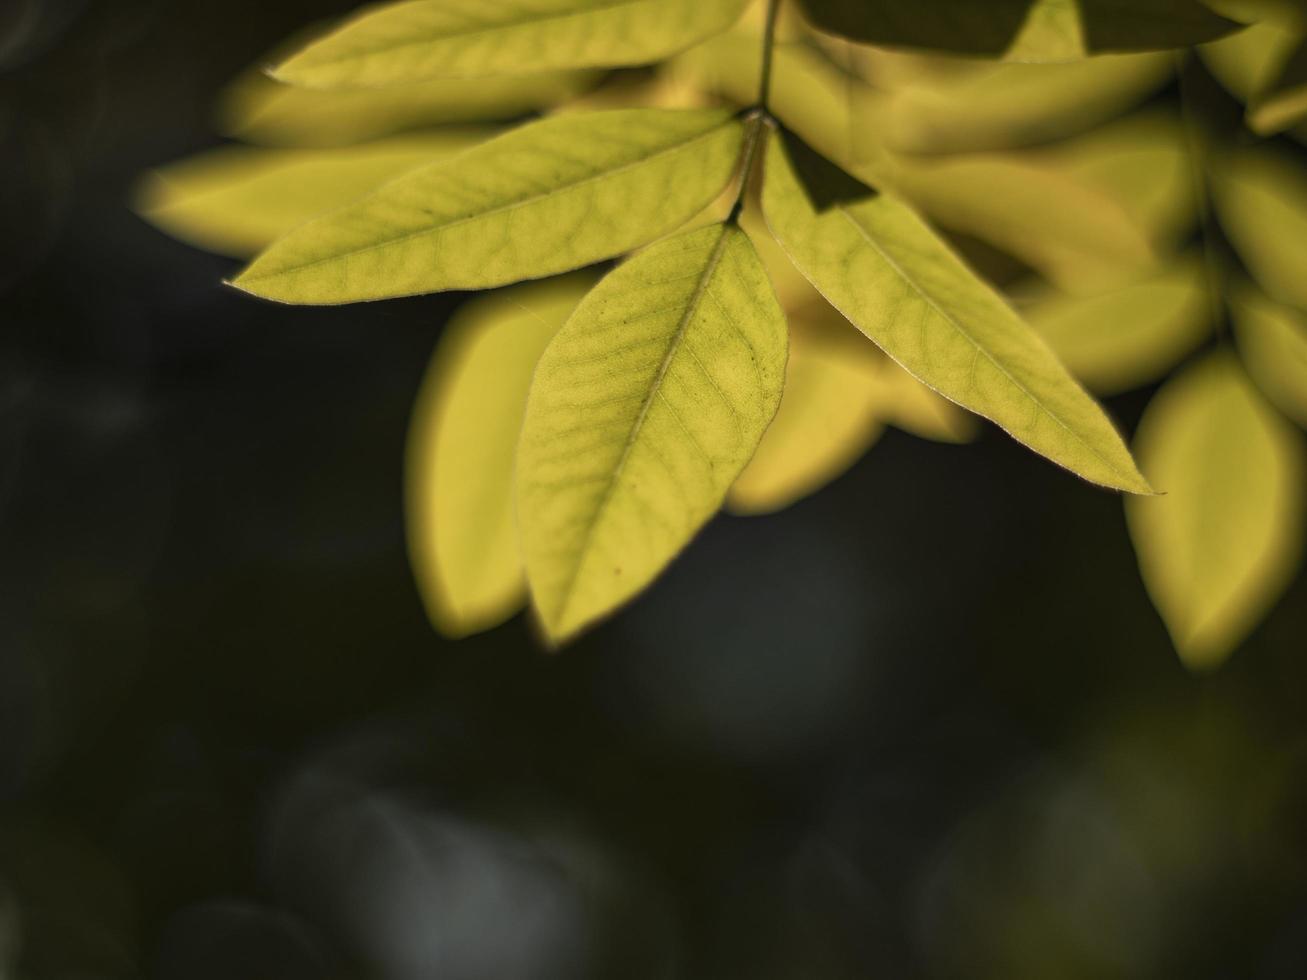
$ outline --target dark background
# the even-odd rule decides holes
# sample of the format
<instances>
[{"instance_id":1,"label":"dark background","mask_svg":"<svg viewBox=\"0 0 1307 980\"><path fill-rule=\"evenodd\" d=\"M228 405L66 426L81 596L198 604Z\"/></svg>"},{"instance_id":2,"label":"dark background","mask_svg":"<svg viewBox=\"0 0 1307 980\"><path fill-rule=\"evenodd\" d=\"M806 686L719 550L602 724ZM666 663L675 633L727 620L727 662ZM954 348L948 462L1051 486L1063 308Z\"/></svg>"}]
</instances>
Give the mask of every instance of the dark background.
<instances>
[{"instance_id":1,"label":"dark background","mask_svg":"<svg viewBox=\"0 0 1307 980\"><path fill-rule=\"evenodd\" d=\"M1307 585L1301 580L1223 671L1199 678L1181 668L1140 584L1117 497L1086 486L989 429L976 445L950 449L894 432L834 487L772 519L718 519L647 597L562 655L544 654L524 619L458 644L441 641L426 623L405 562L401 460L408 412L426 361L458 295L311 311L261 304L219 285L235 265L169 240L129 212L130 187L143 170L215 144L209 111L222 84L295 29L350 7L349 0L0 0L0 976L31 978L749 978L1286 978L1307 976ZM1109 405L1129 429L1148 393Z\"/></svg>"}]
</instances>

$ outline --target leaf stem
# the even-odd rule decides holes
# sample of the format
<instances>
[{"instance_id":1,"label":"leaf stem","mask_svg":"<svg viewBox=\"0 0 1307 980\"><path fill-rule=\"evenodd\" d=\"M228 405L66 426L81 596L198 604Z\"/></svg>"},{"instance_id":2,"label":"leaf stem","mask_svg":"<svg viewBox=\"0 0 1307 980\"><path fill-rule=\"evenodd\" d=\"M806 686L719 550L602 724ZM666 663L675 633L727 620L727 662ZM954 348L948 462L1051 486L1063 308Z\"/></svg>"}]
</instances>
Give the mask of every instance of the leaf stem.
<instances>
[{"instance_id":1,"label":"leaf stem","mask_svg":"<svg viewBox=\"0 0 1307 980\"><path fill-rule=\"evenodd\" d=\"M757 151L770 117L769 102L776 29L780 4L780 0L768 0L762 42L762 60L757 104L746 113L746 135L740 163L740 181L737 194L726 223L736 223L744 206Z\"/></svg>"},{"instance_id":2,"label":"leaf stem","mask_svg":"<svg viewBox=\"0 0 1307 980\"><path fill-rule=\"evenodd\" d=\"M776 28L780 4L780 0L768 0L763 37L762 64L757 104L764 112L768 111L769 103Z\"/></svg>"}]
</instances>

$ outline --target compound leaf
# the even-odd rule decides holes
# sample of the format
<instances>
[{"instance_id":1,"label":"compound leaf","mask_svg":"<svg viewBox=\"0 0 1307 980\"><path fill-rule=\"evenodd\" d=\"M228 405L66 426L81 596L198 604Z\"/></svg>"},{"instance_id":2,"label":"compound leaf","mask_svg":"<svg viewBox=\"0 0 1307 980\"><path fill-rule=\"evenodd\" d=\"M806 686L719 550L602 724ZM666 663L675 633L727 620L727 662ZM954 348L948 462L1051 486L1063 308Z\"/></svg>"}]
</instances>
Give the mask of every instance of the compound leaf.
<instances>
[{"instance_id":1,"label":"compound leaf","mask_svg":"<svg viewBox=\"0 0 1307 980\"><path fill-rule=\"evenodd\" d=\"M272 74L281 81L313 88L367 87L437 78L471 78L556 69L623 66L653 63L729 27L742 13L749 0L518 0L512 4L472 0L406 0L368 10L281 63Z\"/></svg>"},{"instance_id":2,"label":"compound leaf","mask_svg":"<svg viewBox=\"0 0 1307 980\"><path fill-rule=\"evenodd\" d=\"M495 626L521 608L527 595L515 519L512 487L517 445L532 376L540 355L593 282L591 274L579 273L564 278L516 286L470 301L451 319L436 349L414 407L406 452L406 506L409 555L422 599L435 626L447 636L462 636Z\"/></svg>"},{"instance_id":3,"label":"compound leaf","mask_svg":"<svg viewBox=\"0 0 1307 980\"><path fill-rule=\"evenodd\" d=\"M1236 292L1231 304L1240 352L1247 369L1262 391L1285 413L1307 428L1307 314L1269 299L1251 287Z\"/></svg>"},{"instance_id":4,"label":"compound leaf","mask_svg":"<svg viewBox=\"0 0 1307 980\"><path fill-rule=\"evenodd\" d=\"M560 642L624 602L652 581L720 506L731 484L752 456L780 401L786 358L786 321L746 234L733 225L715 225L679 235L652 246L615 270L584 300L541 358L528 402L517 469L518 510L526 565L534 603L549 635Z\"/></svg>"},{"instance_id":5,"label":"compound leaf","mask_svg":"<svg viewBox=\"0 0 1307 980\"><path fill-rule=\"evenodd\" d=\"M1029 447L1095 483L1132 492L1151 492L1117 433L1100 408L1071 377L1045 344L988 285L979 280L909 207L887 193L852 205L836 205L819 214L805 197L779 138L772 138L767 151L764 212L772 232L798 266L833 305L913 375L958 404L992 420Z\"/></svg>"},{"instance_id":6,"label":"compound leaf","mask_svg":"<svg viewBox=\"0 0 1307 980\"><path fill-rule=\"evenodd\" d=\"M438 164L405 175L358 202L301 227L273 244L235 280L234 285L257 295L289 303L330 304L456 289L481 288L560 273L619 255L670 232L695 216L725 189L735 169L742 138L742 124L724 110L632 109L556 116L520 128Z\"/></svg>"},{"instance_id":7,"label":"compound leaf","mask_svg":"<svg viewBox=\"0 0 1307 980\"><path fill-rule=\"evenodd\" d=\"M1304 455L1301 437L1268 406L1231 355L1218 352L1167 382L1143 416L1136 443L1142 465L1166 495L1127 501L1127 518L1146 584L1183 660L1195 670L1219 665L1277 599L1297 569L1301 556Z\"/></svg>"}]
</instances>

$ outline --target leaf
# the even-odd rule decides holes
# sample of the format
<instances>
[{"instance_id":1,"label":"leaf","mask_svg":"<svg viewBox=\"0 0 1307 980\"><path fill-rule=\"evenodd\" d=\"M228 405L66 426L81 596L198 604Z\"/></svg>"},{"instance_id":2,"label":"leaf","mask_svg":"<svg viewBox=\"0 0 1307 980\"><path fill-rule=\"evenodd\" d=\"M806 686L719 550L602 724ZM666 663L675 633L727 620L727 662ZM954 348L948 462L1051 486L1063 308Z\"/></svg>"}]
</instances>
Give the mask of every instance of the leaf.
<instances>
[{"instance_id":1,"label":"leaf","mask_svg":"<svg viewBox=\"0 0 1307 980\"><path fill-rule=\"evenodd\" d=\"M1230 354L1218 353L1191 367L1164 386L1146 412L1135 440L1142 465L1167 495L1127 501L1127 517L1146 585L1185 663L1196 670L1218 666L1270 608L1292 578L1301 558L1304 453L1301 438L1268 407Z\"/></svg>"},{"instance_id":2,"label":"leaf","mask_svg":"<svg viewBox=\"0 0 1307 980\"><path fill-rule=\"evenodd\" d=\"M1142 493L1150 492L1116 431L1096 403L1074 381L1043 342L992 289L975 277L908 206L887 194L851 206L839 205L819 215L804 197L779 139L773 138L767 150L763 208L770 228L792 259L836 308L917 378L956 403L996 422L1027 446L1097 484Z\"/></svg>"},{"instance_id":3,"label":"leaf","mask_svg":"<svg viewBox=\"0 0 1307 980\"><path fill-rule=\"evenodd\" d=\"M601 75L592 71L557 72L472 80L442 80L381 88L324 92L278 83L259 71L239 78L225 93L220 106L218 124L223 134L260 145L322 147L349 145L435 125L508 120L567 101L592 87Z\"/></svg>"},{"instance_id":4,"label":"leaf","mask_svg":"<svg viewBox=\"0 0 1307 980\"><path fill-rule=\"evenodd\" d=\"M280 64L273 73L280 81L312 88L366 87L438 78L473 78L547 70L635 65L653 63L729 27L740 16L749 0L519 0L513 3L490 3L485 0L406 0L369 9Z\"/></svg>"},{"instance_id":5,"label":"leaf","mask_svg":"<svg viewBox=\"0 0 1307 980\"><path fill-rule=\"evenodd\" d=\"M1247 369L1262 391L1285 413L1307 428L1307 314L1270 300L1251 287L1236 292L1231 304L1240 352Z\"/></svg>"},{"instance_id":6,"label":"leaf","mask_svg":"<svg viewBox=\"0 0 1307 980\"><path fill-rule=\"evenodd\" d=\"M249 257L306 221L350 203L395 177L485 141L489 133L479 130L450 130L399 137L355 147L318 150L275 150L226 146L152 172L137 189L136 209L155 225L178 238L208 250L238 257Z\"/></svg>"},{"instance_id":7,"label":"leaf","mask_svg":"<svg viewBox=\"0 0 1307 980\"><path fill-rule=\"evenodd\" d=\"M1091 390L1109 396L1156 380L1196 347L1212 331L1214 310L1206 270L1201 258L1192 258L1148 279L1095 296L1048 295L1023 308L1028 322L1042 335L1071 373Z\"/></svg>"},{"instance_id":8,"label":"leaf","mask_svg":"<svg viewBox=\"0 0 1307 980\"><path fill-rule=\"evenodd\" d=\"M731 487L728 508L738 515L758 515L776 512L819 490L847 471L876 441L884 427L880 415L882 399L882 355L863 339L861 354L817 342L800 343L797 331L791 344L783 397L778 411L750 462Z\"/></svg>"},{"instance_id":9,"label":"leaf","mask_svg":"<svg viewBox=\"0 0 1307 980\"><path fill-rule=\"evenodd\" d=\"M612 272L582 303L542 357L531 391L518 460L518 509L525 559L534 602L549 636L561 642L620 605L650 583L719 508L726 493L755 450L780 401L786 358L786 323L757 256L744 233L732 225L717 225L683 234L654 245Z\"/></svg>"},{"instance_id":10,"label":"leaf","mask_svg":"<svg viewBox=\"0 0 1307 980\"><path fill-rule=\"evenodd\" d=\"M1300 37L1297 44L1268 87L1260 91L1249 107L1248 114L1249 126L1260 135L1271 135L1290 128L1307 117L1307 38Z\"/></svg>"},{"instance_id":11,"label":"leaf","mask_svg":"<svg viewBox=\"0 0 1307 980\"><path fill-rule=\"evenodd\" d=\"M524 126L444 162L407 174L357 203L301 227L275 243L242 273L233 285L259 296L290 303L330 304L456 289L481 288L560 273L619 255L677 229L709 204L730 183L740 151L743 126L726 111L637 109L557 116Z\"/></svg>"},{"instance_id":12,"label":"leaf","mask_svg":"<svg viewBox=\"0 0 1307 980\"><path fill-rule=\"evenodd\" d=\"M491 628L514 614L525 602L526 589L514 513L513 478L517 446L531 379L540 355L595 279L585 272L566 277L518 286L475 299L461 308L447 326L426 373L413 411L406 453L406 505L409 552L420 593L434 624L445 636L458 637Z\"/></svg>"},{"instance_id":13,"label":"leaf","mask_svg":"<svg viewBox=\"0 0 1307 980\"><path fill-rule=\"evenodd\" d=\"M1272 297L1307 310L1307 197L1307 176L1289 159L1264 149L1248 149L1232 155L1218 167L1214 182L1214 198L1224 230L1252 275Z\"/></svg>"},{"instance_id":14,"label":"leaf","mask_svg":"<svg viewBox=\"0 0 1307 980\"><path fill-rule=\"evenodd\" d=\"M978 428L976 418L919 381L895 362L885 358L882 362L880 382L882 416L891 425L921 438L944 443L959 444L972 441L976 437Z\"/></svg>"},{"instance_id":15,"label":"leaf","mask_svg":"<svg viewBox=\"0 0 1307 980\"><path fill-rule=\"evenodd\" d=\"M1236 98L1246 103L1251 102L1271 85L1280 69L1287 61L1300 36L1297 28L1282 17L1270 17L1218 41L1204 45L1199 49L1200 57L1216 79Z\"/></svg>"},{"instance_id":16,"label":"leaf","mask_svg":"<svg viewBox=\"0 0 1307 980\"><path fill-rule=\"evenodd\" d=\"M863 43L893 47L923 48L1024 61L1069 61L1089 54L1177 48L1215 39L1239 27L1196 0L983 0L920 0L911 4L895 0L802 0L817 28Z\"/></svg>"}]
</instances>

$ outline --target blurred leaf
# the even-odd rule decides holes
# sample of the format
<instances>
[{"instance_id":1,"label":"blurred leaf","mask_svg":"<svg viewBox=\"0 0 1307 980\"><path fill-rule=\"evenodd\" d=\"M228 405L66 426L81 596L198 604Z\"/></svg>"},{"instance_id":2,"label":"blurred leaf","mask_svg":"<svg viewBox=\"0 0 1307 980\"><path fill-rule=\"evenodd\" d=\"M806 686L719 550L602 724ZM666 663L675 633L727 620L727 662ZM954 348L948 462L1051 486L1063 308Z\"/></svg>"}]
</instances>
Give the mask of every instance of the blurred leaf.
<instances>
[{"instance_id":1,"label":"blurred leaf","mask_svg":"<svg viewBox=\"0 0 1307 980\"><path fill-rule=\"evenodd\" d=\"M946 247L908 206L886 194L849 206L839 205L819 215L802 194L779 137L773 137L767 150L763 209L772 232L798 266L842 313L915 376L956 403L996 422L1029 447L1094 482L1135 492L1150 492L1116 431L1096 403L1081 389L1032 330Z\"/></svg>"},{"instance_id":2,"label":"blurred leaf","mask_svg":"<svg viewBox=\"0 0 1307 980\"><path fill-rule=\"evenodd\" d=\"M587 90L600 78L597 71L561 71L475 80L444 80L371 89L325 92L277 83L261 72L250 73L237 80L224 95L219 112L219 128L228 136L263 145L320 147L352 144L409 130L442 124L507 120L561 103Z\"/></svg>"},{"instance_id":3,"label":"blurred leaf","mask_svg":"<svg viewBox=\"0 0 1307 980\"><path fill-rule=\"evenodd\" d=\"M1259 134L1268 135L1280 132L1307 118L1307 38L1300 37L1296 46L1268 86L1259 92L1249 107L1248 118L1251 128Z\"/></svg>"},{"instance_id":4,"label":"blurred leaf","mask_svg":"<svg viewBox=\"0 0 1307 980\"><path fill-rule=\"evenodd\" d=\"M706 207L730 182L740 150L743 126L725 111L635 109L557 116L527 125L442 163L412 172L358 203L305 225L273 244L233 284L256 295L291 303L328 304L497 285L564 272L621 254L676 229Z\"/></svg>"},{"instance_id":5,"label":"blurred leaf","mask_svg":"<svg viewBox=\"0 0 1307 980\"><path fill-rule=\"evenodd\" d=\"M465 129L414 134L354 147L317 150L275 150L225 146L152 172L138 188L135 208L152 223L180 239L218 253L247 258L310 219L346 205L400 175L485 141L491 132Z\"/></svg>"},{"instance_id":6,"label":"blurred leaf","mask_svg":"<svg viewBox=\"0 0 1307 980\"><path fill-rule=\"evenodd\" d=\"M1279 70L1286 62L1297 41L1298 32L1293 22L1283 16L1275 16L1275 8L1262 12L1270 15L1245 29L1199 48L1200 57L1216 79L1236 98L1247 103L1269 87Z\"/></svg>"},{"instance_id":7,"label":"blurred leaf","mask_svg":"<svg viewBox=\"0 0 1307 980\"><path fill-rule=\"evenodd\" d=\"M853 40L881 46L938 49L972 55L1009 58L1020 61L1068 61L1095 53L1171 49L1218 38L1238 27L1196 0L984 0L918 0L909 4L893 0L802 0L816 27Z\"/></svg>"},{"instance_id":8,"label":"blurred leaf","mask_svg":"<svg viewBox=\"0 0 1307 980\"><path fill-rule=\"evenodd\" d=\"M1275 298L1307 310L1307 174L1287 158L1267 149L1246 149L1235 153L1221 162L1215 174L1214 193L1218 214L1226 233L1248 269L1264 289Z\"/></svg>"},{"instance_id":9,"label":"blurred leaf","mask_svg":"<svg viewBox=\"0 0 1307 980\"><path fill-rule=\"evenodd\" d=\"M1064 138L1112 118L1140 102L1165 83L1172 73L1173 60L1165 53L1098 57L1061 65L1008 64L991 66L983 73L965 75L955 81L908 85L889 97L887 121L889 146L901 152L944 153L1002 149Z\"/></svg>"},{"instance_id":10,"label":"blurred leaf","mask_svg":"<svg viewBox=\"0 0 1307 980\"><path fill-rule=\"evenodd\" d=\"M1029 323L1043 336L1073 375L1090 389L1107 396L1155 381L1198 345L1212 330L1213 311L1206 269L1201 259L1194 257L1138 283L1095 296L1047 295L1022 309Z\"/></svg>"},{"instance_id":11,"label":"blurred leaf","mask_svg":"<svg viewBox=\"0 0 1307 980\"><path fill-rule=\"evenodd\" d=\"M732 486L727 502L731 512L744 515L775 513L822 488L847 471L874 444L884 427L880 417L883 357L875 347L862 338L861 353L811 340L802 342L803 332L793 333L784 391L779 409L751 461Z\"/></svg>"},{"instance_id":12,"label":"blurred leaf","mask_svg":"<svg viewBox=\"0 0 1307 980\"><path fill-rule=\"evenodd\" d=\"M284 82L312 88L367 87L437 78L471 78L556 69L623 66L655 62L729 27L742 13L749 0L532 0L510 4L488 3L484 0L406 0L369 9L280 64L272 74Z\"/></svg>"},{"instance_id":13,"label":"blurred leaf","mask_svg":"<svg viewBox=\"0 0 1307 980\"><path fill-rule=\"evenodd\" d=\"M569 277L513 287L473 300L461 308L445 329L424 380L413 411L406 455L406 504L409 551L420 593L432 620L441 632L455 638L495 626L522 607L526 592L513 506L513 473L530 382L541 353L594 281L592 275L580 272Z\"/></svg>"},{"instance_id":14,"label":"blurred leaf","mask_svg":"<svg viewBox=\"0 0 1307 980\"><path fill-rule=\"evenodd\" d=\"M759 259L744 233L732 225L720 225L673 237L642 252L610 274L586 298L543 355L530 393L518 461L518 512L533 601L550 636L560 642L617 607L649 584L720 507L729 487L752 456L780 401L786 356L786 325Z\"/></svg>"},{"instance_id":15,"label":"blurred leaf","mask_svg":"<svg viewBox=\"0 0 1307 980\"><path fill-rule=\"evenodd\" d=\"M1286 413L1307 427L1307 314L1268 299L1252 287L1237 291L1231 304L1240 352L1247 369L1262 391Z\"/></svg>"},{"instance_id":16,"label":"blurred leaf","mask_svg":"<svg viewBox=\"0 0 1307 980\"><path fill-rule=\"evenodd\" d=\"M1232 355L1223 352L1212 355L1179 375L1162 388L1143 418L1136 442L1142 466L1166 495L1126 500L1127 514L1144 579L1183 660L1194 670L1219 666L1275 602L1299 566L1301 550L1304 462L1302 439L1261 398Z\"/></svg>"}]
</instances>

